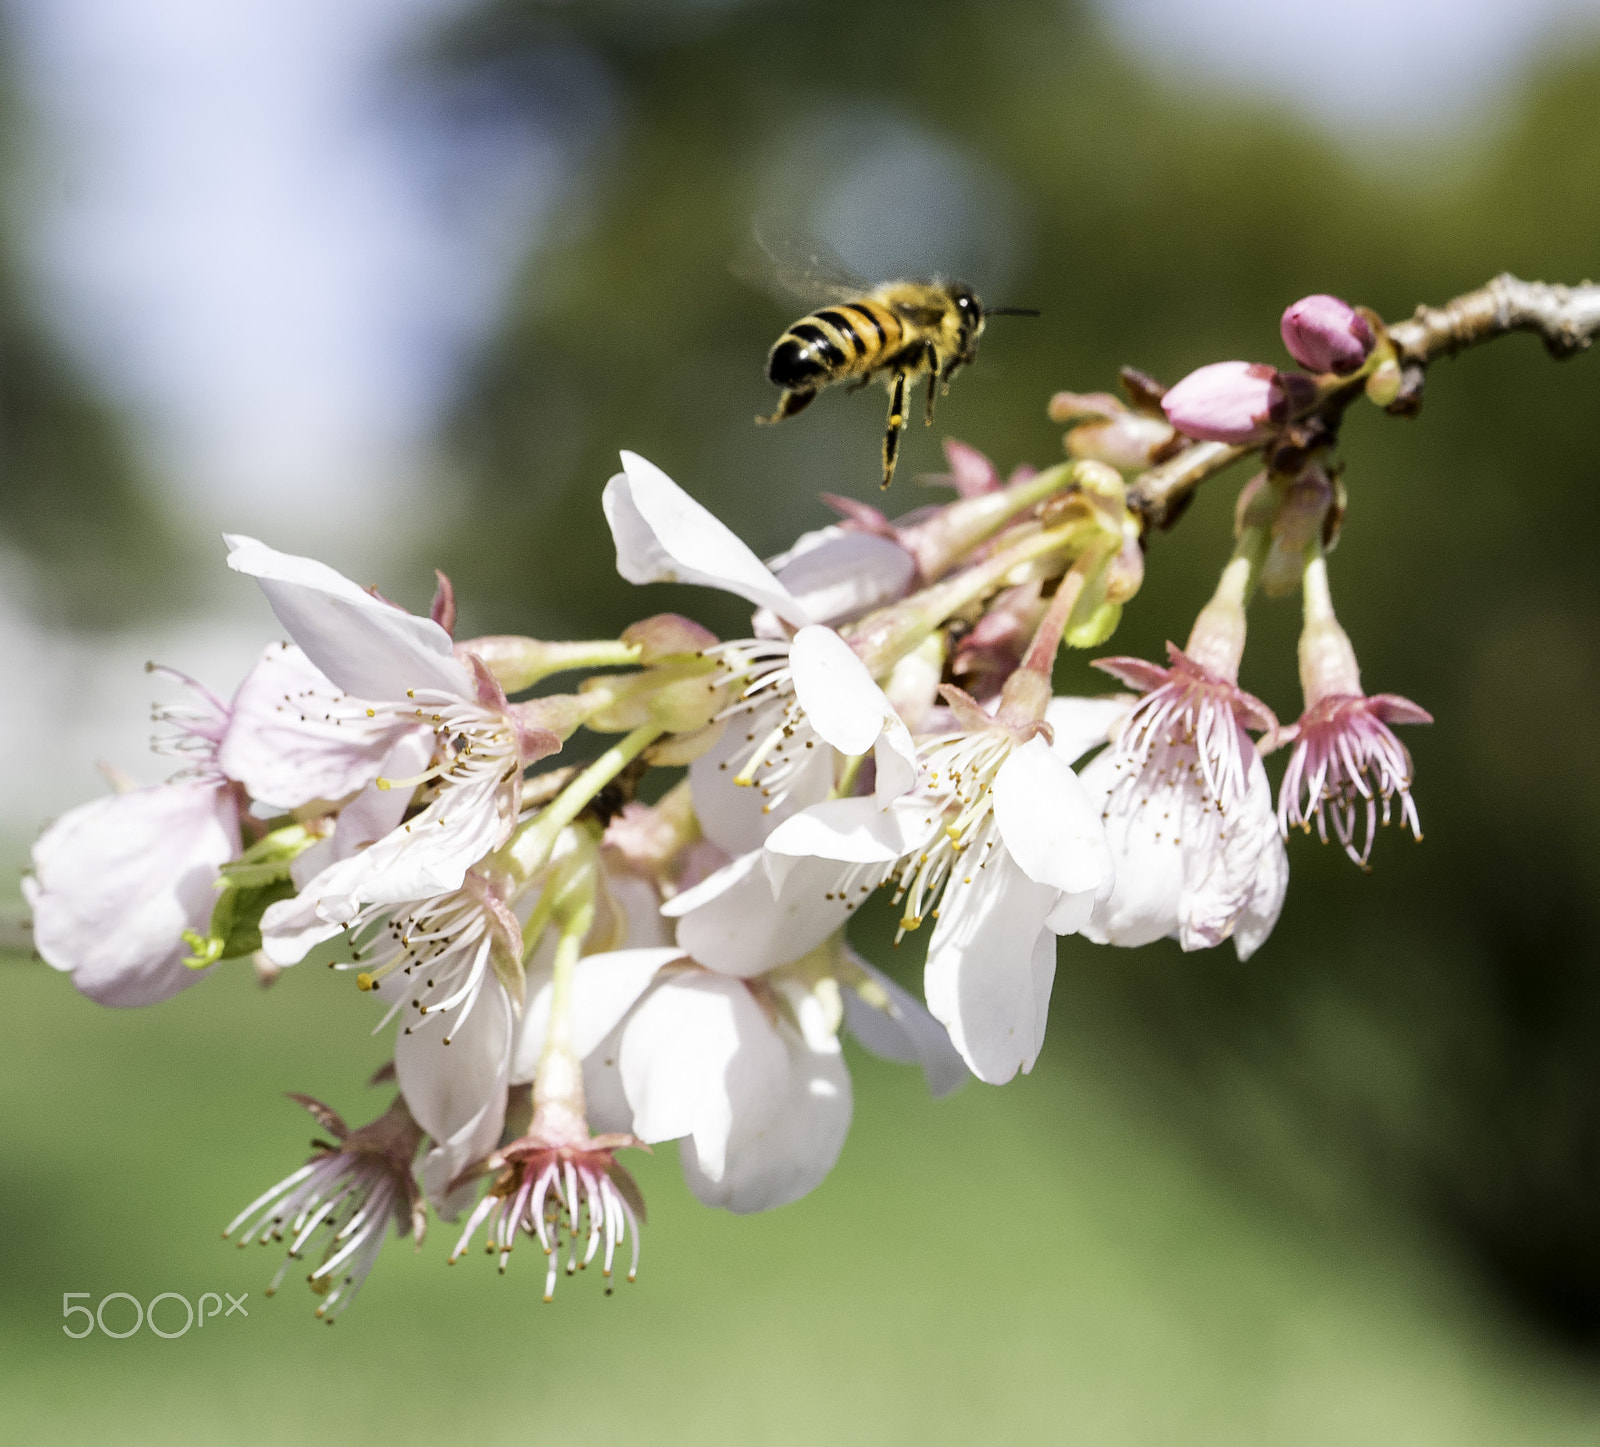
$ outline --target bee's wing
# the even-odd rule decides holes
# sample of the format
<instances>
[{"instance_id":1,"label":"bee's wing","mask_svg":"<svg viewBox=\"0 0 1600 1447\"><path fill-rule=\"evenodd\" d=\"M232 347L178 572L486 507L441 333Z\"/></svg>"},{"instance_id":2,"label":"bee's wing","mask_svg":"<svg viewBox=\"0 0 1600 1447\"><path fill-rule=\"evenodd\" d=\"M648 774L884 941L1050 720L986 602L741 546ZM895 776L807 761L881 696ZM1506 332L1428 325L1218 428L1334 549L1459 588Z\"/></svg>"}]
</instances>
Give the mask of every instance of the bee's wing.
<instances>
[{"instance_id":1,"label":"bee's wing","mask_svg":"<svg viewBox=\"0 0 1600 1447\"><path fill-rule=\"evenodd\" d=\"M870 292L873 286L855 273L826 244L812 237L799 237L758 220L752 226L753 248L733 265L734 275L785 302L794 301L807 306L857 299Z\"/></svg>"}]
</instances>

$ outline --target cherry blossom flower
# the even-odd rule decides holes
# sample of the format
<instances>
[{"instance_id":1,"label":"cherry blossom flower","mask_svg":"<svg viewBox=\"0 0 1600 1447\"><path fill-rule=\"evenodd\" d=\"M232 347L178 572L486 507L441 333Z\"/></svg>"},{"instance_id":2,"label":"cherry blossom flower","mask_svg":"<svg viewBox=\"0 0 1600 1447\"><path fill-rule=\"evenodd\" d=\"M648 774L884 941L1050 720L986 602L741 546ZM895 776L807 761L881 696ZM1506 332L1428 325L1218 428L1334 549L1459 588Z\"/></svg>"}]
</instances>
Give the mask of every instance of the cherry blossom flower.
<instances>
[{"instance_id":1,"label":"cherry blossom flower","mask_svg":"<svg viewBox=\"0 0 1600 1447\"><path fill-rule=\"evenodd\" d=\"M242 1249L253 1240L264 1245L290 1238L286 1256L266 1292L274 1295L291 1263L302 1260L313 1240L321 1243L322 1258L307 1278L314 1293L324 1298L314 1314L331 1324L348 1307L371 1272L391 1220L398 1234L411 1234L420 1247L425 1228L425 1216L412 1165L424 1133L399 1097L381 1118L352 1131L337 1112L310 1096L291 1094L335 1139L336 1143L314 1142L315 1152L308 1163L269 1189L238 1214L222 1234L226 1238L243 1226L238 1243Z\"/></svg>"},{"instance_id":2,"label":"cherry blossom flower","mask_svg":"<svg viewBox=\"0 0 1600 1447\"><path fill-rule=\"evenodd\" d=\"M1082 932L1095 941L1135 947L1172 934L1186 950L1210 947L1232 936L1241 957L1247 957L1266 938L1278 916L1287 882L1287 865L1272 810L1270 785L1248 728L1271 729L1276 723L1266 705L1171 644L1169 668L1130 658L1102 659L1096 665L1145 693L1111 746L1085 768L1081 779L1098 801L1117 868L1117 887L1098 907Z\"/></svg>"},{"instance_id":3,"label":"cherry blossom flower","mask_svg":"<svg viewBox=\"0 0 1600 1447\"><path fill-rule=\"evenodd\" d=\"M701 1201L740 1213L768 1209L804 1196L828 1174L841 1149L851 1115L851 1086L837 1038L845 1020L865 1046L888 1059L920 1064L935 1095L959 1087L967 1073L941 1026L909 995L834 939L803 964L754 979L735 979L701 967L679 948L633 949L585 956L577 962L572 993L573 1043L582 1060L589 1128L655 1143L678 1139L686 1181ZM529 1001L512 1076L528 1080L543 1049L550 1004L549 976L530 974Z\"/></svg>"},{"instance_id":4,"label":"cherry blossom flower","mask_svg":"<svg viewBox=\"0 0 1600 1447\"><path fill-rule=\"evenodd\" d=\"M79 991L107 1005L136 1006L160 1002L197 982L206 972L188 967L186 936L207 933L216 901L219 870L241 852L241 812L253 797L265 810L286 810L341 796L377 772L368 742L344 752L329 747L321 706L337 707L335 690L298 650L275 644L262 655L228 705L186 676L159 668L191 689L194 703L159 707L154 717L174 730L154 742L157 749L186 765L170 782L119 792L69 811L40 838L33 851L33 872L22 885L34 915L34 943L48 963L71 974Z\"/></svg>"},{"instance_id":5,"label":"cherry blossom flower","mask_svg":"<svg viewBox=\"0 0 1600 1447\"><path fill-rule=\"evenodd\" d=\"M776 830L766 845L768 869L780 893L793 892L800 920L787 931L796 944L850 909L884 881L894 880L904 932L935 918L925 973L927 1004L975 1075L993 1084L1032 1068L1043 1039L1055 963L1054 935L1078 931L1113 887L1113 871L1098 813L1069 763L1098 740L1122 706L1103 700L1056 699L1046 712L1047 732L1035 728L1026 739L988 718L969 702L961 706L966 728L924 743L918 787L884 809L871 799L837 799L801 812Z\"/></svg>"},{"instance_id":6,"label":"cherry blossom flower","mask_svg":"<svg viewBox=\"0 0 1600 1447\"><path fill-rule=\"evenodd\" d=\"M842 582L832 572L810 600L791 592L732 532L648 461L624 451L622 472L612 478L602 499L616 545L618 571L631 582L688 582L721 588L765 608L793 632L792 638L756 639L721 645L712 650L739 686L739 700L726 712L723 738L691 766L696 808L708 836L734 854L753 848L785 814L826 797L834 783L835 755L874 754L880 793L909 789L914 772L914 748L908 731L863 663L814 608L835 617L882 595L885 577L901 578L900 563L887 558L855 580L856 592L841 600Z\"/></svg>"},{"instance_id":7,"label":"cherry blossom flower","mask_svg":"<svg viewBox=\"0 0 1600 1447\"><path fill-rule=\"evenodd\" d=\"M638 1276L641 1226L646 1215L643 1197L629 1172L614 1158L617 1150L642 1143L626 1133L592 1137L576 1133L554 1133L536 1128L488 1157L486 1168L498 1176L475 1207L449 1260L452 1265L465 1251L479 1226L487 1223L487 1250L499 1255L499 1269L504 1274L519 1231L538 1240L548 1259L544 1301L551 1302L560 1268L563 1226L566 1234L568 1275L592 1263L603 1239L602 1274L610 1281L617 1246L632 1235L632 1255L626 1278L631 1282Z\"/></svg>"},{"instance_id":8,"label":"cherry blossom flower","mask_svg":"<svg viewBox=\"0 0 1600 1447\"><path fill-rule=\"evenodd\" d=\"M1296 743L1280 786L1279 821L1284 832L1298 825L1309 832L1314 817L1320 838L1328 839L1327 815L1331 812L1334 833L1352 861L1367 868L1378 824L1389 824L1393 807L1416 839L1421 840L1420 821L1411 795L1412 763L1409 752L1388 725L1432 723L1432 715L1404 697L1387 694L1373 696L1342 694L1329 696L1308 707L1287 735Z\"/></svg>"},{"instance_id":9,"label":"cherry blossom flower","mask_svg":"<svg viewBox=\"0 0 1600 1447\"><path fill-rule=\"evenodd\" d=\"M378 787L402 791L404 798L422 786L421 810L366 848L335 861L305 888L320 919L340 925L354 919L365 904L413 902L456 891L473 865L506 840L518 817L523 767L560 748L558 736L534 723L534 705L509 705L487 668L469 654L465 662L456 659L448 633L432 619L416 617L370 594L319 562L279 553L250 538L230 537L229 567L256 576L280 620L316 667L350 696L344 716L357 727L362 716L385 731L391 746L407 733L432 734L432 764L411 778L378 779Z\"/></svg>"},{"instance_id":10,"label":"cherry blossom flower","mask_svg":"<svg viewBox=\"0 0 1600 1447\"><path fill-rule=\"evenodd\" d=\"M1334 614L1324 558L1317 556L1307 566L1302 579L1306 622L1299 644L1301 678L1306 707L1298 723L1278 735L1278 740L1295 744L1280 787L1278 820L1283 833L1297 825L1309 832L1313 818L1323 842L1328 839L1327 815L1331 813L1335 835L1353 862L1367 869L1378 823L1388 825L1396 800L1400 821L1420 841L1420 821L1411 795L1412 765L1410 754L1388 725L1432 723L1432 715L1400 695L1364 695L1353 647Z\"/></svg>"}]
</instances>

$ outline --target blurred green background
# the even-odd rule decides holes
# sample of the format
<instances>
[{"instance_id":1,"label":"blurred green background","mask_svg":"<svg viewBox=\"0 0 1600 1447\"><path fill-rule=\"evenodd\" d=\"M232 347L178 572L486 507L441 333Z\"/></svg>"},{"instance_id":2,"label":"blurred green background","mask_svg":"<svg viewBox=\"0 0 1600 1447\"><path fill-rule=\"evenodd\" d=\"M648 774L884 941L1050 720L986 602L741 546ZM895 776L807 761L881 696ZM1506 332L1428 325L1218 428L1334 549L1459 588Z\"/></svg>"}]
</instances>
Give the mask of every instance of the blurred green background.
<instances>
[{"instance_id":1,"label":"blurred green background","mask_svg":"<svg viewBox=\"0 0 1600 1447\"><path fill-rule=\"evenodd\" d=\"M1299 838L1287 910L1255 958L1063 946L1046 1057L1030 1079L929 1103L912 1074L857 1059L857 1121L839 1169L808 1201L741 1221L696 1208L667 1149L641 1169L652 1212L641 1281L608 1300L581 1278L541 1307L542 1273L518 1258L503 1281L475 1256L446 1272L447 1227L417 1260L396 1244L336 1332L314 1326L300 1292L259 1296L276 1263L221 1246L219 1225L298 1160L308 1126L275 1091L306 1090L359 1117L364 1075L386 1055L362 1000L332 977L292 973L264 995L238 971L153 1012L100 1012L37 962L5 967L12 1035L0 1071L5 1251L0 1257L0 1402L18 1440L379 1441L462 1433L481 1441L1483 1443L1592 1441L1600 1427L1600 959L1596 941L1600 598L1593 558L1600 357L1556 365L1523 336L1436 367L1416 422L1356 412L1343 438L1351 507L1332 582L1371 690L1405 693L1440 720L1411 734L1426 844L1384 834L1371 876ZM667 607L737 632L740 610L708 593L630 590L615 577L597 498L621 445L654 459L763 553L826 521L822 489L879 502L874 473L882 401L830 395L794 424L758 431L764 349L795 313L732 277L755 216L792 218L870 275L953 269L992 301L1041 306L1042 321L994 326L929 433L910 434L892 502L912 507L948 433L1011 465L1060 456L1047 395L1110 385L1123 361L1167 379L1224 356L1281 361L1275 320L1289 300L1326 289L1399 317L1503 271L1569 282L1600 271L1600 49L1572 46L1531 73L1510 110L1455 152L1392 134L1353 154L1279 112L1145 71L1060 3L813 4L494 4L473 9L411 50L405 72L444 117L487 104L558 128L578 158L450 412L424 537L371 581L421 605L437 563L456 579L465 630L591 635ZM209 557L148 487L134 442L54 348L14 261L1 254L0 535L51 581L36 603L83 625L186 603L169 558ZM1215 480L1175 531L1151 540L1148 580L1113 649L1150 655L1185 632L1226 553L1236 477ZM173 1342L61 1337L60 1293L250 1291L250 1312ZM1243 682L1293 717L1295 604L1259 604Z\"/></svg>"}]
</instances>

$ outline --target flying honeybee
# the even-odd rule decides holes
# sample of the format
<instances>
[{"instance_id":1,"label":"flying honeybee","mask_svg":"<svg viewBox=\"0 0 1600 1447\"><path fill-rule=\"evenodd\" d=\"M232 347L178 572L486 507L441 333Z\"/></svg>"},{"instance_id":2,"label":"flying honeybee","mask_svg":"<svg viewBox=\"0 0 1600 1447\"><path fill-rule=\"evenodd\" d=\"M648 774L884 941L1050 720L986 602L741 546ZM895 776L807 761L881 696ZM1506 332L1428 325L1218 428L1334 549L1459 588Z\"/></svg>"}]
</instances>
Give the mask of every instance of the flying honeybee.
<instances>
[{"instance_id":1,"label":"flying honeybee","mask_svg":"<svg viewBox=\"0 0 1600 1447\"><path fill-rule=\"evenodd\" d=\"M783 390L776 412L757 421L774 424L802 411L825 386L850 380L855 391L881 376L891 396L883 449L883 488L889 487L895 471L901 433L906 423L908 388L920 377L926 377L925 423L932 423L936 394L947 389L955 373L975 360L977 344L988 317L998 315L1038 316L1037 310L1017 308L985 308L972 288L956 281L890 281L875 287L853 280L841 280L835 267L829 280L815 264L801 269L797 289L827 294L833 302L791 325L777 341L768 355L767 376Z\"/></svg>"}]
</instances>

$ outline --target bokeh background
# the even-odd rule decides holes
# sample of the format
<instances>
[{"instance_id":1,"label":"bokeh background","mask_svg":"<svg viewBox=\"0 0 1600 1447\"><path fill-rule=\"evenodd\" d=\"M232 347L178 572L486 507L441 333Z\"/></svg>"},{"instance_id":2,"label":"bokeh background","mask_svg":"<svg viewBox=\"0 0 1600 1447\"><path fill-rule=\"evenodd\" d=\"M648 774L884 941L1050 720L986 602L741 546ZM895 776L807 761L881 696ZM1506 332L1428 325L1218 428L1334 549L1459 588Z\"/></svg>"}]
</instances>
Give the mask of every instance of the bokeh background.
<instances>
[{"instance_id":1,"label":"bokeh background","mask_svg":"<svg viewBox=\"0 0 1600 1447\"><path fill-rule=\"evenodd\" d=\"M995 326L930 433L909 433L896 494L909 507L953 434L1010 465L1060 456L1048 393L1108 385L1124 361L1168 379L1223 356L1280 360L1275 319L1295 296L1328 289L1398 317L1506 270L1569 282L1600 271L1600 6L1575 0L1354 0L1337 8L1175 0L808 0L340 0L7 0L0 109L0 736L8 755L0 844L19 869L40 826L99 789L96 759L159 778L144 748L151 656L229 689L276 627L249 587L221 567L221 526L310 551L418 607L439 564L456 578L467 630L592 635L669 606L733 630L739 614L718 596L629 590L615 578L597 497L620 445L648 454L766 553L825 520L822 489L873 501L881 403L831 396L790 426L758 430L764 349L794 313L733 275L758 215L826 241L866 276L951 270L994 301L1041 306L1042 321ZM1556 365L1527 337L1436 366L1420 419L1353 414L1344 441L1351 508L1333 579L1370 688L1417 698L1440 722L1411 734L1426 844L1382 836L1371 877L1303 839L1282 924L1255 958L1063 946L1047 1049L1031 1078L930 1103L911 1074L857 1056L857 1120L838 1170L804 1203L748 1221L697 1208L665 1150L641 1170L652 1212L641 1282L609 1299L580 1279L540 1306L541 1272L443 1265L445 1229L416 1257L395 1245L336 1332L316 1326L299 1291L260 1296L276 1262L222 1246L219 1225L300 1158L308 1126L277 1092L302 1089L360 1116L365 1075L386 1056L365 1001L338 979L291 973L266 993L238 969L154 1011L100 1011L27 953L19 899L7 887L0 1094L0 1420L17 1441L637 1442L1579 1443L1600 1433L1600 782L1600 574L1596 571L1600 356ZM1150 552L1149 580L1115 646L1148 655L1184 633L1227 550L1235 478L1222 477ZM61 1293L249 1291L249 1312L172 1341L63 1337ZM1294 604L1258 606L1243 681L1292 717Z\"/></svg>"}]
</instances>

